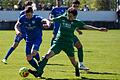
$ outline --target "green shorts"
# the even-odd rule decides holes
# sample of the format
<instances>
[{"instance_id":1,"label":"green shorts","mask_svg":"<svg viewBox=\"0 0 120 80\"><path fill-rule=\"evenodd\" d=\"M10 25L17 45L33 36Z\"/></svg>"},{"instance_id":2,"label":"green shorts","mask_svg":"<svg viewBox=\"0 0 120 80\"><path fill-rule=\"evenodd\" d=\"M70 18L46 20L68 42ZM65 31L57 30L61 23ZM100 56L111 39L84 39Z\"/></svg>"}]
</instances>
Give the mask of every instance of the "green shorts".
<instances>
[{"instance_id":1,"label":"green shorts","mask_svg":"<svg viewBox=\"0 0 120 80\"><path fill-rule=\"evenodd\" d=\"M62 50L68 55L66 56L73 57L74 57L74 48L72 44L59 43L56 43L51 46L51 50L56 54L59 54L61 51Z\"/></svg>"}]
</instances>

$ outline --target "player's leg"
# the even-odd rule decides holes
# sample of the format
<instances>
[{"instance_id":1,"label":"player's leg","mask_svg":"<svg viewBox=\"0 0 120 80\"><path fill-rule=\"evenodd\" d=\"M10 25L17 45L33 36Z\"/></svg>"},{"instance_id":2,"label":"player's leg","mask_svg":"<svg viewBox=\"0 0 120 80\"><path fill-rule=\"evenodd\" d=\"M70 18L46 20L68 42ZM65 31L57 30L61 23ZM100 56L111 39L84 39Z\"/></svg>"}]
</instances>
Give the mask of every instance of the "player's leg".
<instances>
[{"instance_id":1,"label":"player's leg","mask_svg":"<svg viewBox=\"0 0 120 80\"><path fill-rule=\"evenodd\" d=\"M53 51L49 51L42 60L39 65L37 71L34 71L30 69L28 71L37 78L41 77L44 71L43 71L47 63L49 58L53 57L55 55Z\"/></svg>"},{"instance_id":2,"label":"player's leg","mask_svg":"<svg viewBox=\"0 0 120 80\"><path fill-rule=\"evenodd\" d=\"M38 39L36 39L33 44L32 50L32 54L35 59L36 59L38 63L39 65L40 60L40 56L38 52L40 46L42 42L42 38Z\"/></svg>"},{"instance_id":3,"label":"player's leg","mask_svg":"<svg viewBox=\"0 0 120 80\"><path fill-rule=\"evenodd\" d=\"M71 62L75 68L75 74L76 76L80 76L80 74L78 64L75 60L75 57L69 57L69 58Z\"/></svg>"},{"instance_id":4,"label":"player's leg","mask_svg":"<svg viewBox=\"0 0 120 80\"><path fill-rule=\"evenodd\" d=\"M55 53L53 51L49 50L48 52L42 60L39 65L38 70L37 70L40 75L42 75L44 69L48 61L48 59L49 59L55 55Z\"/></svg>"},{"instance_id":5,"label":"player's leg","mask_svg":"<svg viewBox=\"0 0 120 80\"><path fill-rule=\"evenodd\" d=\"M74 50L73 45L68 45L70 46L65 46L64 50L62 51L66 51L65 52L69 58L72 64L75 68L75 74L76 76L80 76L80 74L78 64L75 60L74 54Z\"/></svg>"},{"instance_id":6,"label":"player's leg","mask_svg":"<svg viewBox=\"0 0 120 80\"><path fill-rule=\"evenodd\" d=\"M35 68L37 71L38 67L38 66L36 62L33 58L32 53L31 55L31 51L33 44L34 43L26 42L26 54L27 60L31 66Z\"/></svg>"},{"instance_id":7,"label":"player's leg","mask_svg":"<svg viewBox=\"0 0 120 80\"><path fill-rule=\"evenodd\" d=\"M40 62L40 56L37 50L33 49L32 53L33 59L34 57L37 61L39 65Z\"/></svg>"},{"instance_id":8,"label":"player's leg","mask_svg":"<svg viewBox=\"0 0 120 80\"><path fill-rule=\"evenodd\" d=\"M81 43L77 37L78 36L74 36L74 45L77 49L78 51L78 57L80 65L80 69L83 70L89 70L89 68L85 67L83 63L83 56L84 58L83 51L83 47Z\"/></svg>"},{"instance_id":9,"label":"player's leg","mask_svg":"<svg viewBox=\"0 0 120 80\"><path fill-rule=\"evenodd\" d=\"M11 54L16 48L19 44L20 42L23 38L24 37L16 35L14 41L13 45L12 45L6 54L3 60L1 61L6 64L7 64L7 60L8 58Z\"/></svg>"},{"instance_id":10,"label":"player's leg","mask_svg":"<svg viewBox=\"0 0 120 80\"><path fill-rule=\"evenodd\" d=\"M52 45L51 47L45 56L40 63L38 67L37 73L35 73L31 71L29 72L32 74L36 77L37 76L41 77L43 73L43 71L48 61L48 59L49 59L55 55L59 53L60 53L61 49L59 45Z\"/></svg>"}]
</instances>

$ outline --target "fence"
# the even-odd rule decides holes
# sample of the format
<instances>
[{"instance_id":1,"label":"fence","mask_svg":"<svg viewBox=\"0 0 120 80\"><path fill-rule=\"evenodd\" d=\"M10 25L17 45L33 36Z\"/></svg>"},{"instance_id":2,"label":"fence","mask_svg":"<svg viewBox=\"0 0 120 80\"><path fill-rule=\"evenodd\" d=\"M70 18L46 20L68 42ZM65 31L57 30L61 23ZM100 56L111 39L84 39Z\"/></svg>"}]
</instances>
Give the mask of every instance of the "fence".
<instances>
[{"instance_id":1,"label":"fence","mask_svg":"<svg viewBox=\"0 0 120 80\"><path fill-rule=\"evenodd\" d=\"M96 26L100 27L98 26L104 26L108 28L120 28L120 26L116 23L117 17L116 12L112 11L85 11L87 12L82 11L78 11L78 15L77 18L81 20L86 22L86 23ZM14 25L18 18L20 11L0 11L0 30L7 29L15 29L13 28L14 26ZM34 15L35 14L36 14L46 18L48 18L48 16L50 12L51 11L35 11Z\"/></svg>"}]
</instances>

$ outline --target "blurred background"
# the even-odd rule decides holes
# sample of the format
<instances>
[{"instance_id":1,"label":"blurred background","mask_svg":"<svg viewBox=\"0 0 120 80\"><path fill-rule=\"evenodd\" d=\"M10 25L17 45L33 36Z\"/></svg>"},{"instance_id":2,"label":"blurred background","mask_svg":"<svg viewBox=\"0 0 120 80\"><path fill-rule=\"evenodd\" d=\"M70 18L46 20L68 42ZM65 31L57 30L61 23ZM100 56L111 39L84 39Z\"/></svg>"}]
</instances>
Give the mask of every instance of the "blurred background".
<instances>
[{"instance_id":1,"label":"blurred background","mask_svg":"<svg viewBox=\"0 0 120 80\"><path fill-rule=\"evenodd\" d=\"M115 11L118 5L119 4L120 4L120 2L119 2L120 0L83 0L79 0L81 4L79 9L80 9L81 11L85 4L86 5L88 6L90 10L111 10ZM24 9L24 2L27 0L0 0L0 10L20 10ZM39 10L51 10L53 6L54 8L55 4L55 0L30 0L33 1L38 11ZM70 6L70 3L71 5L72 0L63 0L63 5L66 6Z\"/></svg>"},{"instance_id":2,"label":"blurred background","mask_svg":"<svg viewBox=\"0 0 120 80\"><path fill-rule=\"evenodd\" d=\"M97 26L99 26L97 27L102 26L106 27L110 29L119 29L120 27L120 22L118 12L120 9L120 0L79 0L80 2L79 13L78 18L80 19L80 16L82 20L91 25ZM12 30L14 29L14 25L17 20L17 19L19 15L19 11L23 10L24 8L24 2L28 0L0 0L0 30L5 30L3 29ZM35 13L36 13L42 16L42 14L44 18L44 15L47 19L46 15L47 17L49 13L55 6L55 0L29 0L34 2L33 5L32 5L35 11ZM63 6L69 6L67 7L71 6L71 4L72 0L63 0ZM103 18L102 18L103 16L107 16ZM93 19L92 17L91 15L93 15ZM81 16L83 16L85 17L81 17ZM84 15L81 15L82 14Z\"/></svg>"}]
</instances>

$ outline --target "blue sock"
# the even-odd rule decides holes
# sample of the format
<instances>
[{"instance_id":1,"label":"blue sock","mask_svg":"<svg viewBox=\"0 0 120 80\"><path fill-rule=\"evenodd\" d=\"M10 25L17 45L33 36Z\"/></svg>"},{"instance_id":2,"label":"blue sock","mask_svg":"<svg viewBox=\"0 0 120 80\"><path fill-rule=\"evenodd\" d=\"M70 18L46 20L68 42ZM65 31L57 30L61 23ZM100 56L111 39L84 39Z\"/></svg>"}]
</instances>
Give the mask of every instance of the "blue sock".
<instances>
[{"instance_id":1,"label":"blue sock","mask_svg":"<svg viewBox=\"0 0 120 80\"><path fill-rule=\"evenodd\" d=\"M37 71L38 67L38 66L34 59L30 59L32 60L28 61L30 65L36 69Z\"/></svg>"},{"instance_id":2,"label":"blue sock","mask_svg":"<svg viewBox=\"0 0 120 80\"><path fill-rule=\"evenodd\" d=\"M14 50L16 48L11 47L7 53L5 57L6 61L7 59Z\"/></svg>"},{"instance_id":3,"label":"blue sock","mask_svg":"<svg viewBox=\"0 0 120 80\"><path fill-rule=\"evenodd\" d=\"M37 61L40 61L40 57L38 52L34 57Z\"/></svg>"}]
</instances>

